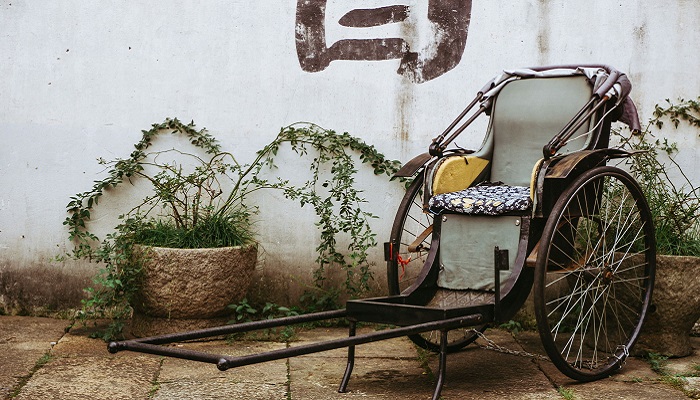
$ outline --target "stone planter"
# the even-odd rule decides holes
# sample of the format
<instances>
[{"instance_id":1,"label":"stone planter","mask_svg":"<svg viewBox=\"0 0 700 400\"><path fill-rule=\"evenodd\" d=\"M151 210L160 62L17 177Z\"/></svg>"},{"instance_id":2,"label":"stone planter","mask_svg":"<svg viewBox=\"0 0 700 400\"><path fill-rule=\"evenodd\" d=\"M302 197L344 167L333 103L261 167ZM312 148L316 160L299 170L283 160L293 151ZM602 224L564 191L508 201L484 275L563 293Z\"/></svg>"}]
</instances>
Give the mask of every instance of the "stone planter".
<instances>
[{"instance_id":1,"label":"stone planter","mask_svg":"<svg viewBox=\"0 0 700 400\"><path fill-rule=\"evenodd\" d=\"M673 357L682 357L692 354L692 349L689 337L694 325L700 317L700 258L696 257L670 256L661 256L657 256L656 277L652 300L656 309L647 318L638 341L634 348L635 354L642 354L650 352Z\"/></svg>"},{"instance_id":2,"label":"stone planter","mask_svg":"<svg viewBox=\"0 0 700 400\"><path fill-rule=\"evenodd\" d=\"M132 321L131 332L136 336L148 336L219 325L223 324L227 321L228 305L242 300L247 292L257 260L257 246L201 249L178 249L142 246L136 249L136 253L144 256L143 277L141 288L133 303L134 317Z\"/></svg>"}]
</instances>

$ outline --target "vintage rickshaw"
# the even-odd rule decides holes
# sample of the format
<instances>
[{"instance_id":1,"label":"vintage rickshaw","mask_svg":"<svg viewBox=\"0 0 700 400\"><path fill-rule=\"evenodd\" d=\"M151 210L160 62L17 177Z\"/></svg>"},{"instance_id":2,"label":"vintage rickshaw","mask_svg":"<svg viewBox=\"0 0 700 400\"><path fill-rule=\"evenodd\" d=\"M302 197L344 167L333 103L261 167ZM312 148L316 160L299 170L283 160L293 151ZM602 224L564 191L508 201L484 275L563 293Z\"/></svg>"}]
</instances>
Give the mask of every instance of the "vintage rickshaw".
<instances>
[{"instance_id":1,"label":"vintage rickshaw","mask_svg":"<svg viewBox=\"0 0 700 400\"><path fill-rule=\"evenodd\" d=\"M389 240L384 244L389 296L348 301L345 309L110 343L109 352L128 350L212 363L222 370L239 366L347 347L349 361L338 391L345 392L354 366L355 345L407 335L417 345L439 353L439 372L433 398L438 399L444 382L447 356L474 341L489 326L511 320L532 292L537 326L545 352L560 371L575 380L588 381L606 377L623 366L650 310L655 271L655 242L650 210L637 181L621 167L633 153L611 146L611 123L620 120L634 131L640 129L636 109L629 95L631 85L626 75L607 65L568 65L507 70L487 83L459 116L430 145L428 151L408 162L396 175L412 181L398 208ZM350 328L346 338L237 357L163 346L170 343L333 318L347 318ZM488 127L480 149L470 151L452 143L481 115L488 117ZM357 336L357 322L381 323L396 327Z\"/></svg>"}]
</instances>

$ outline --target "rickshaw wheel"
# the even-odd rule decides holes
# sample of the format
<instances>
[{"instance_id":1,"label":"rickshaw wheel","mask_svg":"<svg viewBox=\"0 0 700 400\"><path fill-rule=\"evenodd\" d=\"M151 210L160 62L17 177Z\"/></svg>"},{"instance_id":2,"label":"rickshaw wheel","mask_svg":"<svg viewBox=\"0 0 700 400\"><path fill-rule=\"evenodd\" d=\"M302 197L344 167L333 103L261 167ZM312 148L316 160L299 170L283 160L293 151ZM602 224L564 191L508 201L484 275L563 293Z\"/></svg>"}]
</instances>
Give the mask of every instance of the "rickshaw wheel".
<instances>
[{"instance_id":1,"label":"rickshaw wheel","mask_svg":"<svg viewBox=\"0 0 700 400\"><path fill-rule=\"evenodd\" d=\"M589 381L606 377L622 366L637 339L651 301L655 270L655 247L654 230L649 207L637 182L627 173L615 167L602 166L587 171L573 181L556 202L547 220L540 243L535 273L534 292L535 310L540 337L547 354L560 371L569 377L581 381Z\"/></svg>"},{"instance_id":2,"label":"rickshaw wheel","mask_svg":"<svg viewBox=\"0 0 700 400\"><path fill-rule=\"evenodd\" d=\"M389 243L398 248L392 250L396 256L387 261L387 274L389 291L390 295L398 295L413 284L420 273L430 250L432 235L431 231L433 222L433 215L423 211L423 174L418 174L408 188L400 204L395 217ZM470 329L448 331L448 352L456 351L475 341L478 336ZM432 331L416 335L409 335L410 339L418 346L436 352L440 352L440 331ZM474 329L484 332L486 326L478 326ZM425 237L421 240L417 240L421 235ZM410 252L409 246L415 247Z\"/></svg>"}]
</instances>

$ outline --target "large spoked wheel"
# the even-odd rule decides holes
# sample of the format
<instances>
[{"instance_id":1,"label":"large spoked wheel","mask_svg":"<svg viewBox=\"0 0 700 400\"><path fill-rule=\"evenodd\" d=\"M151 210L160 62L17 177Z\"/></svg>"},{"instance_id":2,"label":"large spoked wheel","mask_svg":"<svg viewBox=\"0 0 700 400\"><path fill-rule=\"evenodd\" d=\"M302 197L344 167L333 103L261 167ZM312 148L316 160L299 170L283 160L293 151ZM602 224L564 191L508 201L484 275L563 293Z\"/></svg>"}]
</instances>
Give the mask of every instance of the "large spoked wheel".
<instances>
[{"instance_id":1,"label":"large spoked wheel","mask_svg":"<svg viewBox=\"0 0 700 400\"><path fill-rule=\"evenodd\" d=\"M552 362L568 377L581 381L590 381L608 376L623 364L638 336L651 301L655 270L655 245L653 225L648 205L636 181L627 173L617 168L604 166L587 171L572 182L555 204L545 226L540 244L536 266L534 289L536 318L543 345Z\"/></svg>"},{"instance_id":2,"label":"large spoked wheel","mask_svg":"<svg viewBox=\"0 0 700 400\"><path fill-rule=\"evenodd\" d=\"M423 174L419 174L410 185L397 211L390 238L390 243L392 255L387 263L387 274L389 291L391 295L397 295L415 283L429 255L432 238L433 215L423 211ZM475 340L477 336L470 328L448 331L448 352L457 351ZM436 352L440 351L440 331L432 331L416 335L409 335L410 339L420 347ZM454 303L457 293L450 294L436 297L445 298ZM480 331L485 330L485 326L474 327Z\"/></svg>"}]
</instances>

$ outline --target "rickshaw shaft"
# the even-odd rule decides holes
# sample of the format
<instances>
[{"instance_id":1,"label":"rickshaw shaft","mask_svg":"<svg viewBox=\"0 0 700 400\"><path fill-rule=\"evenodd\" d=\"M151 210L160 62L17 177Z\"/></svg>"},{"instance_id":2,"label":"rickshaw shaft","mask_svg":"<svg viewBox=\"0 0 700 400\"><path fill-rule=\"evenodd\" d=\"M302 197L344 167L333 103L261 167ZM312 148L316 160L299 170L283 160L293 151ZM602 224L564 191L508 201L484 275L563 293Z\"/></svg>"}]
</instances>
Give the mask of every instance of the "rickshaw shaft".
<instances>
[{"instance_id":1,"label":"rickshaw shaft","mask_svg":"<svg viewBox=\"0 0 700 400\"><path fill-rule=\"evenodd\" d=\"M151 338L109 343L109 351L113 353L125 350L178 358L216 364L218 369L223 371L231 368L320 352L383 340L417 334L434 330L445 331L462 327L475 325L484 321L481 314L471 315L407 326L322 342L276 350L263 353L234 357L172 347L166 347L159 345L195 338L202 338L207 336L202 336L205 331L216 332L208 336L218 336L232 330L213 328L189 333L162 336L157 340ZM163 342L165 336L172 340ZM244 331L260 329L256 327ZM234 326L219 328L233 328ZM250 326L252 324L241 324Z\"/></svg>"}]
</instances>

